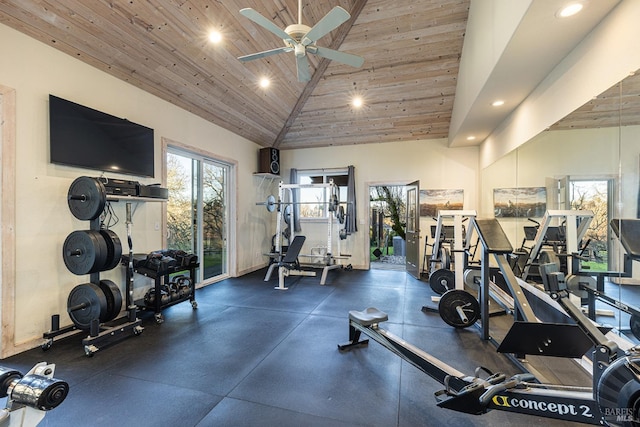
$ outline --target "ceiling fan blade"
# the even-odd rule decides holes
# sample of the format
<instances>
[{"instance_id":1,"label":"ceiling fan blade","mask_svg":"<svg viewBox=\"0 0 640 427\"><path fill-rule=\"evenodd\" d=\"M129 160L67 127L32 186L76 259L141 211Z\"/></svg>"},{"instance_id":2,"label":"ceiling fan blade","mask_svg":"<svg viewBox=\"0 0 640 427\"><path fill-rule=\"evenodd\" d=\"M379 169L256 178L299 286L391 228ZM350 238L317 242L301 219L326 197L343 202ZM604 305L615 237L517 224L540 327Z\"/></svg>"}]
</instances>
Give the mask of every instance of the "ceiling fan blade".
<instances>
[{"instance_id":1,"label":"ceiling fan blade","mask_svg":"<svg viewBox=\"0 0 640 427\"><path fill-rule=\"evenodd\" d=\"M306 82L310 80L309 62L306 55L295 55L296 59L297 73L298 81L302 82Z\"/></svg>"},{"instance_id":2,"label":"ceiling fan blade","mask_svg":"<svg viewBox=\"0 0 640 427\"><path fill-rule=\"evenodd\" d=\"M353 67L358 68L362 66L364 62L364 58L360 57L360 56L342 52L332 49L315 46L307 46L307 51L322 57L342 63Z\"/></svg>"},{"instance_id":3,"label":"ceiling fan blade","mask_svg":"<svg viewBox=\"0 0 640 427\"><path fill-rule=\"evenodd\" d=\"M277 26L271 21L253 9L249 8L244 8L240 10L240 14L251 20L284 40L293 41L293 39L282 29Z\"/></svg>"},{"instance_id":4,"label":"ceiling fan blade","mask_svg":"<svg viewBox=\"0 0 640 427\"><path fill-rule=\"evenodd\" d=\"M349 19L350 15L346 10L339 6L336 6L311 28L311 30L302 38L301 43L305 46L310 45L330 32Z\"/></svg>"},{"instance_id":5,"label":"ceiling fan blade","mask_svg":"<svg viewBox=\"0 0 640 427\"><path fill-rule=\"evenodd\" d=\"M242 56L238 57L238 60L245 62L265 57L285 52L289 52L293 50L291 47L280 47L282 48L277 48L252 54Z\"/></svg>"}]
</instances>

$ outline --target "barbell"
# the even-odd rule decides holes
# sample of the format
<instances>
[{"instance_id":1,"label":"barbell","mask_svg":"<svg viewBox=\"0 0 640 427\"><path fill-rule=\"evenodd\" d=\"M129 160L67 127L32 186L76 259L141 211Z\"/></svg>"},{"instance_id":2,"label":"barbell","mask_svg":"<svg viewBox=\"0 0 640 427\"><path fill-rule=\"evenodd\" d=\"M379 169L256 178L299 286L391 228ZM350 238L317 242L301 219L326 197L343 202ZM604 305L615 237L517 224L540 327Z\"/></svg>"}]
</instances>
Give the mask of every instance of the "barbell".
<instances>
[{"instance_id":1,"label":"barbell","mask_svg":"<svg viewBox=\"0 0 640 427\"><path fill-rule=\"evenodd\" d=\"M331 212L336 212L336 217L341 225L345 220L345 212L344 207L340 204L337 195L333 194L329 202L284 202L276 201L276 198L270 194L264 202L256 202L256 205L261 206L266 206L267 211L274 212L277 208L279 211L280 206L284 205L285 209L284 213L285 221L288 225L289 221L288 218L291 213L286 210L292 205L310 204L314 205L321 204L329 204L328 210Z\"/></svg>"},{"instance_id":2,"label":"barbell","mask_svg":"<svg viewBox=\"0 0 640 427\"><path fill-rule=\"evenodd\" d=\"M274 195L269 195L265 202L256 202L256 205L261 206L265 206L269 212L273 212L277 209L280 209L280 206L285 205L298 205L309 204L313 205L324 204L329 204L329 211L333 212L337 210L340 203L338 199L337 195L332 195L329 202L322 202L318 201L312 202L285 202L277 201Z\"/></svg>"}]
</instances>

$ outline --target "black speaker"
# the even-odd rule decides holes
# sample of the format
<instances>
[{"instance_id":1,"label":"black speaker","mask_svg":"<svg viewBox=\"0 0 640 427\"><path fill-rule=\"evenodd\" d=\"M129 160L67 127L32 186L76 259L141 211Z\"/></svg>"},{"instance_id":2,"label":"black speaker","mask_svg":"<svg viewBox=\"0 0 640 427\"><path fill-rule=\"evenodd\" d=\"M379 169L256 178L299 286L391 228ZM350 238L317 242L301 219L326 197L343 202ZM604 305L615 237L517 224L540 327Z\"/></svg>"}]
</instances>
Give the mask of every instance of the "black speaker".
<instances>
[{"instance_id":1,"label":"black speaker","mask_svg":"<svg viewBox=\"0 0 640 427\"><path fill-rule=\"evenodd\" d=\"M279 149L266 147L259 150L259 173L268 173L276 175L280 175L280 162Z\"/></svg>"}]
</instances>

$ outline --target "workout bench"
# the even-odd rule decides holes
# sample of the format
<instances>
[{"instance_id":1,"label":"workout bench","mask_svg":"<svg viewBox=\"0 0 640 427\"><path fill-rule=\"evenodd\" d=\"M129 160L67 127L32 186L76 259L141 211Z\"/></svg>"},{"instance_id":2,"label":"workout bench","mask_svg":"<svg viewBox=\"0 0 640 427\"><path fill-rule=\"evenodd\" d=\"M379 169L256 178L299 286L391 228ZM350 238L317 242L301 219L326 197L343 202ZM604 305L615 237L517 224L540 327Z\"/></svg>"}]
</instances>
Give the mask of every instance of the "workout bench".
<instances>
[{"instance_id":1,"label":"workout bench","mask_svg":"<svg viewBox=\"0 0 640 427\"><path fill-rule=\"evenodd\" d=\"M274 289L285 290L289 289L285 285L285 277L290 276L307 276L316 277L316 272L301 270L298 258L306 238L304 235L296 235L287 250L284 257L280 260L270 265L266 275L264 281L269 281L273 270L276 266L278 270L279 285Z\"/></svg>"}]
</instances>

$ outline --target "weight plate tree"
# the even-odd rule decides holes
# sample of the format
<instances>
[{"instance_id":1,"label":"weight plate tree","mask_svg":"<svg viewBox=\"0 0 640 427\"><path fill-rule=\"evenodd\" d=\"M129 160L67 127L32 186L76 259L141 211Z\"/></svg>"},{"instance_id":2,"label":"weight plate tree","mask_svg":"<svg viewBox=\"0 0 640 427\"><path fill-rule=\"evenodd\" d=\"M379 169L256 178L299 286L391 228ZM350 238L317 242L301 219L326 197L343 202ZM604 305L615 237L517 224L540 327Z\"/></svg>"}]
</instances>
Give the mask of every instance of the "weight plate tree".
<instances>
[{"instance_id":1,"label":"weight plate tree","mask_svg":"<svg viewBox=\"0 0 640 427\"><path fill-rule=\"evenodd\" d=\"M70 211L77 219L89 221L90 229L74 231L69 234L63 243L62 254L65 265L70 272L77 275L90 275L90 282L77 285L70 292L67 301L67 312L74 324L60 328L60 314L51 315L51 330L42 335L46 341L40 347L46 351L51 347L54 338L68 333L76 329L89 331L89 335L82 340L86 356L92 356L101 346L118 341L125 335L138 335L142 333L141 320L137 318L136 309L132 304L126 303L127 316L119 317L124 302L122 294L117 284L109 280L100 280L100 272L113 269L120 264L122 256L122 244L116 233L103 227L105 220L102 216L107 204L106 190L101 178L79 177L73 181L69 188L67 198Z\"/></svg>"},{"instance_id":2,"label":"weight plate tree","mask_svg":"<svg viewBox=\"0 0 640 427\"><path fill-rule=\"evenodd\" d=\"M446 323L457 328L465 328L474 324L480 317L480 307L476 298L467 291L456 289L452 289L441 296L438 307L439 314Z\"/></svg>"}]
</instances>

